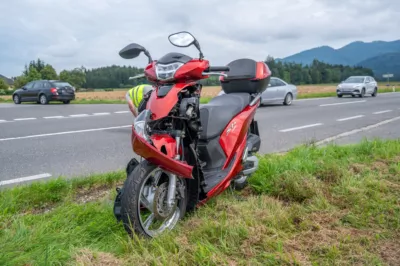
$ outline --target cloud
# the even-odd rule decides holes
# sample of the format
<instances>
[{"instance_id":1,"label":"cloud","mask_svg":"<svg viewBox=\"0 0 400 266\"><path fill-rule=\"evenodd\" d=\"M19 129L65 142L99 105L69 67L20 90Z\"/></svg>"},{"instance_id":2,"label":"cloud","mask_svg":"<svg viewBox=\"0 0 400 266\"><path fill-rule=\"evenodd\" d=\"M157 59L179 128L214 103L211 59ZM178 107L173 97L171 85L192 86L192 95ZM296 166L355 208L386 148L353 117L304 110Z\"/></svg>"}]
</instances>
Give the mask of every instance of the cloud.
<instances>
[{"instance_id":1,"label":"cloud","mask_svg":"<svg viewBox=\"0 0 400 266\"><path fill-rule=\"evenodd\" d=\"M242 57L248 57L258 60L264 60L268 54L278 57L284 57L302 50L324 45L329 45L337 48L353 41L394 40L400 24L400 2L396 0L349 0L341 4L332 0L234 0L205 0L201 1L169 0L138 1L126 0L15 0L0 2L2 13L0 17L0 73L9 76L19 75L23 69L24 64L38 57L53 65L58 71L82 65L89 68L115 64L126 65L144 66L147 60L144 56L134 60L124 60L118 56L118 51L130 42L136 42L145 46L156 59L171 51L178 51L197 57L197 50L193 47L182 49L171 46L166 37L176 31L187 30L193 33L199 41L205 55L214 64L226 64L230 61Z\"/></svg>"}]
</instances>

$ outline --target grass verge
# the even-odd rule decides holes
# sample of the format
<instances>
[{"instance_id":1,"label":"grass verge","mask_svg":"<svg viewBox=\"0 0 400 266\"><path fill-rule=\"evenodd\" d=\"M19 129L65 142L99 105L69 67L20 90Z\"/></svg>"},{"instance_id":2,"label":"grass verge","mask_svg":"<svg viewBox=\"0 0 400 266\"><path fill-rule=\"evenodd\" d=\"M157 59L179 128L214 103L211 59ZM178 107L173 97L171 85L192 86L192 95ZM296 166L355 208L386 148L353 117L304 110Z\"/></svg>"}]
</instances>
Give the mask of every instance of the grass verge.
<instances>
[{"instance_id":1,"label":"grass verge","mask_svg":"<svg viewBox=\"0 0 400 266\"><path fill-rule=\"evenodd\" d=\"M283 155L269 155L260 157L260 169L250 180L250 186L240 194L244 200L240 200L228 191L183 220L175 230L151 241L128 238L120 223L116 224L112 212L113 199L115 195L113 187L125 178L122 172L94 176L77 180L68 180L61 179L0 191L0 248L0 261L5 265L169 265L373 265L385 263L394 266L400 259L400 140L376 140L343 147L330 145L321 149L310 145L297 148Z\"/></svg>"}]
</instances>

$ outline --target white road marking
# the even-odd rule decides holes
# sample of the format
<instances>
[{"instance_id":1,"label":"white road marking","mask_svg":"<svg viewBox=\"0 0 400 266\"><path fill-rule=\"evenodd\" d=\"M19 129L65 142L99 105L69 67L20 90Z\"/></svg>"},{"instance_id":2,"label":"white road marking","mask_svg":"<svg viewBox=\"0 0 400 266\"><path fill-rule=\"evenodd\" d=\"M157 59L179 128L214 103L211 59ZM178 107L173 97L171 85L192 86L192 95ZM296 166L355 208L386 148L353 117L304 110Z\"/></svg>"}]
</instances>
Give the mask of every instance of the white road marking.
<instances>
[{"instance_id":1,"label":"white road marking","mask_svg":"<svg viewBox=\"0 0 400 266\"><path fill-rule=\"evenodd\" d=\"M87 114L77 114L73 115L70 115L70 117L84 117L89 115Z\"/></svg>"},{"instance_id":2,"label":"white road marking","mask_svg":"<svg viewBox=\"0 0 400 266\"><path fill-rule=\"evenodd\" d=\"M19 119L14 119L15 121L19 121L32 120L36 120L36 118L17 118Z\"/></svg>"},{"instance_id":3,"label":"white road marking","mask_svg":"<svg viewBox=\"0 0 400 266\"><path fill-rule=\"evenodd\" d=\"M45 174L41 174L25 177L8 180L0 181L0 186L11 184L24 182L27 181L35 180L44 178L51 177L51 174L47 173L43 173Z\"/></svg>"},{"instance_id":4,"label":"white road marking","mask_svg":"<svg viewBox=\"0 0 400 266\"><path fill-rule=\"evenodd\" d=\"M0 120L0 123L8 122L6 120Z\"/></svg>"},{"instance_id":5,"label":"white road marking","mask_svg":"<svg viewBox=\"0 0 400 266\"><path fill-rule=\"evenodd\" d=\"M19 137L15 137L9 138L0 139L0 141L6 141L22 139L36 138L43 137L52 136L69 134L73 134L87 132L102 131L106 130L115 129L125 128L132 127L132 125L123 125L125 126L108 127L104 128L100 128L81 130L71 131L59 132L43 134L35 135L31 135Z\"/></svg>"},{"instance_id":6,"label":"white road marking","mask_svg":"<svg viewBox=\"0 0 400 266\"><path fill-rule=\"evenodd\" d=\"M113 113L119 114L128 113L131 111L117 111Z\"/></svg>"},{"instance_id":7,"label":"white road marking","mask_svg":"<svg viewBox=\"0 0 400 266\"><path fill-rule=\"evenodd\" d=\"M326 104L318 105L321 107L330 106L341 105L348 104L359 103L363 103L367 101L365 100L361 101L356 101L346 102L334 103L330 104Z\"/></svg>"},{"instance_id":8,"label":"white road marking","mask_svg":"<svg viewBox=\"0 0 400 266\"><path fill-rule=\"evenodd\" d=\"M110 115L110 113L106 112L102 112L104 113L94 113L92 114L98 116L103 115Z\"/></svg>"},{"instance_id":9,"label":"white road marking","mask_svg":"<svg viewBox=\"0 0 400 266\"><path fill-rule=\"evenodd\" d=\"M372 114L381 114L390 112L393 110L385 110L381 111L375 112Z\"/></svg>"},{"instance_id":10,"label":"white road marking","mask_svg":"<svg viewBox=\"0 0 400 266\"><path fill-rule=\"evenodd\" d=\"M356 134L360 132L366 131L371 129L376 128L382 125L383 125L396 121L400 119L400 116L380 122L379 123L368 126L350 131L342 133L332 137L327 138L323 140L319 141L314 144L319 145L321 145L325 143L333 141L338 139L341 138Z\"/></svg>"},{"instance_id":11,"label":"white road marking","mask_svg":"<svg viewBox=\"0 0 400 266\"><path fill-rule=\"evenodd\" d=\"M315 124L305 125L303 126L292 128L281 130L279 131L282 132L288 132L302 129L307 128L318 126L323 125L322 123L317 123Z\"/></svg>"},{"instance_id":12,"label":"white road marking","mask_svg":"<svg viewBox=\"0 0 400 266\"><path fill-rule=\"evenodd\" d=\"M356 115L358 116L354 116L345 118L338 119L335 121L344 121L360 118L365 116L363 115Z\"/></svg>"},{"instance_id":13,"label":"white road marking","mask_svg":"<svg viewBox=\"0 0 400 266\"><path fill-rule=\"evenodd\" d=\"M65 117L63 116L51 116L47 117L42 117L45 119L60 119Z\"/></svg>"}]
</instances>

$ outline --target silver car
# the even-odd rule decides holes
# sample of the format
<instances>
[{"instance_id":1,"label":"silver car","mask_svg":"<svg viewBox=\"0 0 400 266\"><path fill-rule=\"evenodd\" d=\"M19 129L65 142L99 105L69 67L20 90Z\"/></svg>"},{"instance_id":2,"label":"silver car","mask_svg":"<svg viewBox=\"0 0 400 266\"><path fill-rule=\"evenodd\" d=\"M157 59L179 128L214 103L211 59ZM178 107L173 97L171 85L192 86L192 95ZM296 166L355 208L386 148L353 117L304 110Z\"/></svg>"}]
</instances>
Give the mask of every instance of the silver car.
<instances>
[{"instance_id":1,"label":"silver car","mask_svg":"<svg viewBox=\"0 0 400 266\"><path fill-rule=\"evenodd\" d=\"M377 85L378 87L377 83L373 77L369 76L352 76L341 82L337 87L337 95L340 99L343 95L350 95L354 98L357 94L359 97L363 97L367 94L370 94L374 98L377 94L378 90Z\"/></svg>"},{"instance_id":2,"label":"silver car","mask_svg":"<svg viewBox=\"0 0 400 266\"><path fill-rule=\"evenodd\" d=\"M297 99L298 91L296 85L289 84L284 81L280 79L275 77L271 77L267 90L262 93L261 100L261 105L278 103L282 103L285 105L291 105L293 100ZM225 94L222 90L218 95Z\"/></svg>"}]
</instances>

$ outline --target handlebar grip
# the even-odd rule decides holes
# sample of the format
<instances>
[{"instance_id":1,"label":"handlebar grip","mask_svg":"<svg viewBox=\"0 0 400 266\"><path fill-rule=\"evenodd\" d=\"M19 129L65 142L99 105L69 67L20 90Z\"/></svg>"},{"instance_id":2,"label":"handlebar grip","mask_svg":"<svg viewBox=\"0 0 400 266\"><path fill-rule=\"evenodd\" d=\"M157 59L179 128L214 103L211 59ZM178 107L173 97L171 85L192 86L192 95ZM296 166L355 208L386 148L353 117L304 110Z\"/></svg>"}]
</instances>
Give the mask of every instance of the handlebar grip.
<instances>
[{"instance_id":1,"label":"handlebar grip","mask_svg":"<svg viewBox=\"0 0 400 266\"><path fill-rule=\"evenodd\" d=\"M228 71L231 69L227 66L216 66L212 67L213 66L209 67L207 72L213 72L224 71Z\"/></svg>"}]
</instances>

